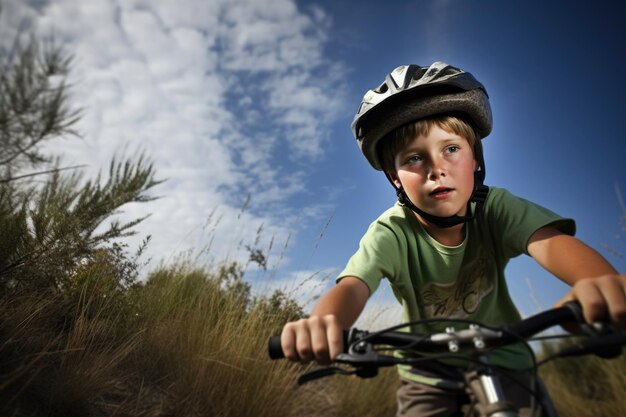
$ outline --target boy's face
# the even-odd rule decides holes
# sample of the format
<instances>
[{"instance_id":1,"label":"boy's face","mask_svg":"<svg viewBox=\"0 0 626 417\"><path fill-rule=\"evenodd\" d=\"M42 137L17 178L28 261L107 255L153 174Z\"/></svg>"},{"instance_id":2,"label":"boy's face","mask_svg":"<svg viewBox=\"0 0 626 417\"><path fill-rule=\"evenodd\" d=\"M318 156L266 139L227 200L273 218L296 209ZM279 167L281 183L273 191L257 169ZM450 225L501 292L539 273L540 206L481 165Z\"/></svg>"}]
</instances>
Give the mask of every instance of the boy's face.
<instances>
[{"instance_id":1,"label":"boy's face","mask_svg":"<svg viewBox=\"0 0 626 417\"><path fill-rule=\"evenodd\" d=\"M435 125L427 135L421 135L414 139L401 151L395 156L395 165L396 173L391 173L392 179L397 187L403 187L408 197L416 206L430 214L443 217L466 214L467 204L471 196L474 185L474 171L478 168L478 164L475 160L471 146L465 138L449 132Z\"/></svg>"}]
</instances>

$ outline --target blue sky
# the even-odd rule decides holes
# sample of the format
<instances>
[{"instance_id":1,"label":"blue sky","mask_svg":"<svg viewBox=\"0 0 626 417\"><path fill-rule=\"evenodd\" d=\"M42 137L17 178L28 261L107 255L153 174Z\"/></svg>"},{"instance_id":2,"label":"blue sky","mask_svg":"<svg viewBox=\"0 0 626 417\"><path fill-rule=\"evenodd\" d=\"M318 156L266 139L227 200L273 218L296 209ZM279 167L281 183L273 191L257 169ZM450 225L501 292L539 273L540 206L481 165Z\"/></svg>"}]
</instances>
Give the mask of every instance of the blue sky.
<instances>
[{"instance_id":1,"label":"blue sky","mask_svg":"<svg viewBox=\"0 0 626 417\"><path fill-rule=\"evenodd\" d=\"M616 191L626 194L626 171L620 150L626 143L626 105L623 100L626 90L626 81L619 75L624 67L626 29L620 22L626 15L626 7L620 2L593 3L582 1L541 2L453 1L405 1L360 3L326 1L323 6L333 18L333 53L346 60L351 69L350 100L357 104L365 89L377 86L394 66L410 63L427 65L436 60L442 60L470 71L485 84L490 96L494 117L494 131L484 142L487 165L487 184L503 187L577 221L578 236L601 252L621 271L625 270L624 260L604 249L604 245L621 252L626 249L624 242L625 213ZM329 256L337 250L334 241L345 252L368 221L393 201L393 194L386 180L369 168L355 147L337 143L337 149L324 166L326 178L355 184L355 189L341 197L327 234L333 244L324 245L319 257ZM513 260L508 270L510 289L521 309L529 313L537 307L529 294L529 281L539 306L549 307L567 288L526 257ZM337 122L337 136L349 137L349 116ZM332 169L339 159L340 170Z\"/></svg>"},{"instance_id":2,"label":"blue sky","mask_svg":"<svg viewBox=\"0 0 626 417\"><path fill-rule=\"evenodd\" d=\"M20 26L53 36L75 54L73 100L85 109L80 128L84 139L58 141L48 149L62 156L65 164L87 163L86 175L105 169L113 154L146 151L155 162L159 175L168 180L154 192L163 198L151 203L125 207L122 218L152 213L130 245L137 244L147 234L154 235L149 254L156 261L191 253L207 265L223 259L246 260L246 243L270 252L270 272L250 270L248 277L259 288L285 287L307 301L319 293L345 264L369 223L394 202L394 193L382 174L371 169L359 152L350 131L350 123L365 91L378 85L395 66L412 63L426 66L439 59L470 71L488 88L494 115L494 131L484 142L487 165L487 184L502 187L577 220L579 237L605 255L621 271L625 271L626 261L609 251L625 253L626 210L617 195L626 195L626 172L622 153L626 134L625 26L626 6L620 1L423 1L163 0L90 1L54 0L0 0L0 48ZM508 270L510 289L521 310L528 313L538 308L529 293L529 281L539 306L548 307L567 289L527 259L514 259ZM380 303L389 303L388 293L383 293Z\"/></svg>"}]
</instances>

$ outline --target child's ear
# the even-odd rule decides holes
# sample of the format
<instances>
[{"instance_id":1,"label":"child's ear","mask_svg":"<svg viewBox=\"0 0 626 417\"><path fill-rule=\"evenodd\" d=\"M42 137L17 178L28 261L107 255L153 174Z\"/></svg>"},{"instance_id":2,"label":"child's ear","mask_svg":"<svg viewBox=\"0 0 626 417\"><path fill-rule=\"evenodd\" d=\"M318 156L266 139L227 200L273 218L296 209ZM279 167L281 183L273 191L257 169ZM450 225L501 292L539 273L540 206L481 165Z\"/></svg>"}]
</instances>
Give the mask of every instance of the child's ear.
<instances>
[{"instance_id":1,"label":"child's ear","mask_svg":"<svg viewBox=\"0 0 626 417\"><path fill-rule=\"evenodd\" d=\"M402 188L402 185L397 175L397 173L393 172L387 172L387 174L392 181L396 188Z\"/></svg>"},{"instance_id":2,"label":"child's ear","mask_svg":"<svg viewBox=\"0 0 626 417\"><path fill-rule=\"evenodd\" d=\"M473 160L473 164L474 168L473 169L474 171L478 171L480 166L476 159Z\"/></svg>"}]
</instances>

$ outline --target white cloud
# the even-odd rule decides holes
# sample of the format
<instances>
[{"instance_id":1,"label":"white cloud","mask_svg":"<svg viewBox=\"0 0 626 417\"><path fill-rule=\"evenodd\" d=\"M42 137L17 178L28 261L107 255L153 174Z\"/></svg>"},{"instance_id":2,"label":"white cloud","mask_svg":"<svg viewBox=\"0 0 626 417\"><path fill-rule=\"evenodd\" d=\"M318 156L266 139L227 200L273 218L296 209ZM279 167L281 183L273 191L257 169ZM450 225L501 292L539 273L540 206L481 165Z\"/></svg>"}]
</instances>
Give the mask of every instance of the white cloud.
<instances>
[{"instance_id":1,"label":"white cloud","mask_svg":"<svg viewBox=\"0 0 626 417\"><path fill-rule=\"evenodd\" d=\"M255 238L255 230L264 223L265 239L285 240L297 217L285 218L290 209L290 199L305 191L308 165L315 158L323 156L329 125L342 110L342 64L326 60L323 50L330 21L321 9L315 8L304 14L292 0L218 0L144 1L136 0L86 1L62 0L34 1L4 0L3 21L26 21L34 24L42 35L53 33L56 40L76 56L71 79L75 83L73 101L85 109L79 128L85 139L52 144L47 150L62 153L66 164L87 163L87 176L106 169L112 156L124 149L128 155L144 151L154 160L158 175L169 179L154 192L164 197L152 203L125 207L125 217L154 213L141 228L142 234L153 233L152 257L203 246L212 238L213 255L248 256L238 242ZM213 210L221 215L220 225L213 225L209 237L203 227ZM239 206L249 193L252 198L248 211L237 218ZM329 202L322 202L308 211L313 214ZM3 39L17 27L2 28Z\"/></svg>"}]
</instances>

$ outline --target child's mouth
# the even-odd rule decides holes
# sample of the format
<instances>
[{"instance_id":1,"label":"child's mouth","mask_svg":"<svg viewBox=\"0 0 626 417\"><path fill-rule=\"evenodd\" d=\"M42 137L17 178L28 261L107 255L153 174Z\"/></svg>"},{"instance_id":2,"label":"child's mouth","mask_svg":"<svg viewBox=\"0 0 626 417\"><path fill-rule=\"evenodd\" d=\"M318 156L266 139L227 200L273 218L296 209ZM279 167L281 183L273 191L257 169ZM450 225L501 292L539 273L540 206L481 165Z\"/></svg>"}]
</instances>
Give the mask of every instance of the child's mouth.
<instances>
[{"instance_id":1,"label":"child's mouth","mask_svg":"<svg viewBox=\"0 0 626 417\"><path fill-rule=\"evenodd\" d=\"M433 191L429 194L431 197L439 199L442 198L446 198L450 195L453 190L454 189L443 187L439 187Z\"/></svg>"}]
</instances>

